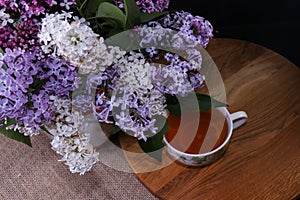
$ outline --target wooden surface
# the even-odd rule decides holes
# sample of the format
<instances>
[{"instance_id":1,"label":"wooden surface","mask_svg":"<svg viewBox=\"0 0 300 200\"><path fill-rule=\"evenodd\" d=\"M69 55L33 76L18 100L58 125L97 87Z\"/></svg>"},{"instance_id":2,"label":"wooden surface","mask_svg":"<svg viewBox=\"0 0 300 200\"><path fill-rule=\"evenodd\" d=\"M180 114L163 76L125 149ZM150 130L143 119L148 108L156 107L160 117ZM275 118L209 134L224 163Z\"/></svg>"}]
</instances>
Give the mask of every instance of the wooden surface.
<instances>
[{"instance_id":1,"label":"wooden surface","mask_svg":"<svg viewBox=\"0 0 300 200\"><path fill-rule=\"evenodd\" d=\"M228 150L220 160L206 167L200 168L189 168L174 162L166 167L159 169L159 165L149 158L134 156L124 151L130 165L135 172L139 172L143 169L157 165L159 170L143 173L135 173L138 178L153 194L162 199L231 199L292 199L300 195L300 70L285 58L278 54L261 46L244 41L229 39L213 39L207 49L218 67L224 81L229 106L228 110L232 112L243 110L247 112L249 119L245 125L234 131ZM132 137L121 135L120 142L124 150L140 152L138 145ZM168 155L164 152L164 162L170 161Z\"/></svg>"}]
</instances>

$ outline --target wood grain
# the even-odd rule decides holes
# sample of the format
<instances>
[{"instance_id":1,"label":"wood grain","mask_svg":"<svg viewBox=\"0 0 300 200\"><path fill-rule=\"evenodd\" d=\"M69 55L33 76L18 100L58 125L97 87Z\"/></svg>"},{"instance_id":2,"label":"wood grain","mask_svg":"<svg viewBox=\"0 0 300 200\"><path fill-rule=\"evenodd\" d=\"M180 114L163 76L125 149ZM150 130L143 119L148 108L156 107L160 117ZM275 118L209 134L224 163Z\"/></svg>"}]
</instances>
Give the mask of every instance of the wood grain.
<instances>
[{"instance_id":1,"label":"wood grain","mask_svg":"<svg viewBox=\"0 0 300 200\"><path fill-rule=\"evenodd\" d=\"M227 102L229 106L228 110L232 112L243 110L247 112L249 118L246 124L235 131L228 149L223 157L218 161L206 167L197 168L187 167L172 161L164 151L163 157L165 161L172 163L166 167L159 169L160 164L150 158L133 156L124 151L130 165L138 178L153 194L162 199L281 199L291 199L300 194L300 70L291 62L277 53L258 45L244 41L229 39L213 39L208 46L207 50L220 70L226 88ZM120 135L120 142L124 150L139 152L140 150L135 140L125 135ZM159 170L143 173L138 173L144 168L156 166Z\"/></svg>"}]
</instances>

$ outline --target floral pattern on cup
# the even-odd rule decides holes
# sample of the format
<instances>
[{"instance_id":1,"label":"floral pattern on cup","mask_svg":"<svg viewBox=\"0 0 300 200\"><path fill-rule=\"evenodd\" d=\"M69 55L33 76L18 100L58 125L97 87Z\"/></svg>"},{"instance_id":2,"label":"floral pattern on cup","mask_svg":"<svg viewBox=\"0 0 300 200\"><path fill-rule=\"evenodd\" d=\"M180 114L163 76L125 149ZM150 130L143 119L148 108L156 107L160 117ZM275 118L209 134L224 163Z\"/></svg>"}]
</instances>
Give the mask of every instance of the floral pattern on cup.
<instances>
[{"instance_id":1,"label":"floral pattern on cup","mask_svg":"<svg viewBox=\"0 0 300 200\"><path fill-rule=\"evenodd\" d=\"M167 147L167 152L177 161L183 164L190 166L204 166L216 161L217 160L224 154L226 149L229 146L227 145L219 151L213 154L207 155L197 154L199 155L183 155L177 152L176 152L171 148Z\"/></svg>"}]
</instances>

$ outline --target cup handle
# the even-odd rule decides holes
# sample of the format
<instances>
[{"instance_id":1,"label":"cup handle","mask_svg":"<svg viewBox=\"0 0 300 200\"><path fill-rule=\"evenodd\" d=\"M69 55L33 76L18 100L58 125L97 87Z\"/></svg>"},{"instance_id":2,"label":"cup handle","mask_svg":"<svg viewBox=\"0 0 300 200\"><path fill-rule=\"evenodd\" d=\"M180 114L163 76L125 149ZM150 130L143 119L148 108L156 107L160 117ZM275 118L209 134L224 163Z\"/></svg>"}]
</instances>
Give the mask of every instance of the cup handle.
<instances>
[{"instance_id":1,"label":"cup handle","mask_svg":"<svg viewBox=\"0 0 300 200\"><path fill-rule=\"evenodd\" d=\"M237 111L239 112L235 112L231 114L230 113L230 118L233 124L233 129L235 129L239 127L244 124L247 120L248 118L248 114L247 116L246 112L242 111Z\"/></svg>"}]
</instances>

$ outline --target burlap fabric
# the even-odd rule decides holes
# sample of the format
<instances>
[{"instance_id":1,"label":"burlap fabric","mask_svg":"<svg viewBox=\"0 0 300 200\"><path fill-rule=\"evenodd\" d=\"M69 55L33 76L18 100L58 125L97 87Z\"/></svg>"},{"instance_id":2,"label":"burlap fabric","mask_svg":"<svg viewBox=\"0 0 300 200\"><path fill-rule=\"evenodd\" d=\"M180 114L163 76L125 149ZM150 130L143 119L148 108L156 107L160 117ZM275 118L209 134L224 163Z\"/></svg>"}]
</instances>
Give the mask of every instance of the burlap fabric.
<instances>
[{"instance_id":1,"label":"burlap fabric","mask_svg":"<svg viewBox=\"0 0 300 200\"><path fill-rule=\"evenodd\" d=\"M32 148L20 143L0 135L0 149L1 153L0 168L0 199L18 199L22 200L41 199L70 199L74 200L89 199L114 199L118 200L127 199L148 200L156 199L136 178L134 174L119 171L107 166L103 164L97 164L92 170L84 175L72 174L63 163L56 161L61 158L51 148L50 143L50 138L44 135L40 135L32 137Z\"/></svg>"}]
</instances>

